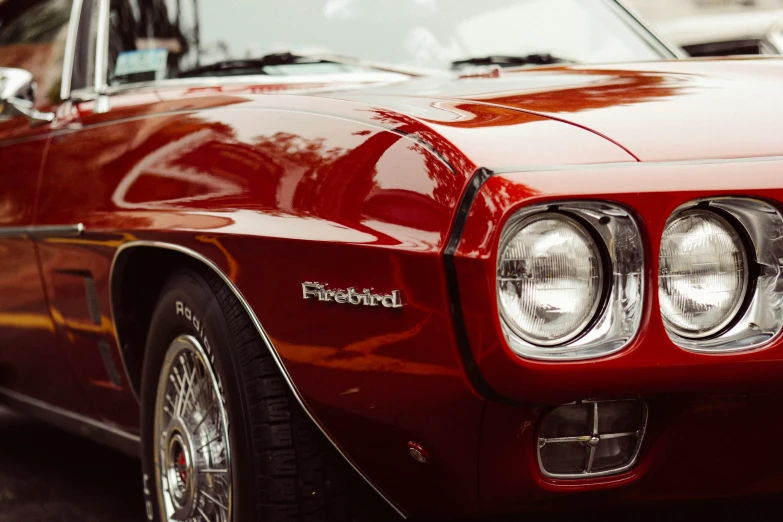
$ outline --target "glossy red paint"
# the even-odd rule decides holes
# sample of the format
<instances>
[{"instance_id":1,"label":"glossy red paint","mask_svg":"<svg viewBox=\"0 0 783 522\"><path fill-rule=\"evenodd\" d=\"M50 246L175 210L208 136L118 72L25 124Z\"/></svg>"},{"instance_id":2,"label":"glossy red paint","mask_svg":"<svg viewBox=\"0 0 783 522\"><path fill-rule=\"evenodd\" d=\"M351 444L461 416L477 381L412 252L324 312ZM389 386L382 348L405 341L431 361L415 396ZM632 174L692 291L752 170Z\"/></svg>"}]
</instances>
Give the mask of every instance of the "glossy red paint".
<instances>
[{"instance_id":1,"label":"glossy red paint","mask_svg":"<svg viewBox=\"0 0 783 522\"><path fill-rule=\"evenodd\" d=\"M112 127L87 123L81 131L55 135L47 166L39 210L48 222L83 221L88 231L84 238L63 242L72 253L42 267L52 287L52 274L82 266L88 251L103 254L103 269L92 270L102 297L109 287L104 273L120 243L129 239L152 239L188 246L216 262L246 296L284 360L308 405L350 456L385 489L410 505L428 505L423 491L430 483L443 483L444 502L459 503L462 510L475 510L475 461L457 457L476 450L482 401L465 386L459 360L450 345L446 300L437 255L459 195L452 171L416 141L371 125L330 117L317 117L288 110L257 110L213 109L207 112L172 113L116 122ZM404 314L321 305L301 300L301 281L322 281L337 287L373 287L380 291L401 289L407 302ZM136 407L126 387L124 391L125 408L119 407L121 392L101 387L92 391L105 418L128 427L122 413ZM413 434L439 450L431 465L422 471L408 455L407 444ZM68 191L67 186L75 171L89 191ZM76 342L66 348L87 363L85 350ZM121 231L126 237L89 233L94 230ZM402 475L421 484L417 489L399 481ZM65 209L58 201L67 190L71 204ZM93 349L91 367L97 370L101 363ZM227 100L209 95L220 107ZM465 436L453 441L453 432L462 431ZM441 421L446 411L452 422Z\"/></svg>"},{"instance_id":2,"label":"glossy red paint","mask_svg":"<svg viewBox=\"0 0 783 522\"><path fill-rule=\"evenodd\" d=\"M780 142L772 130L779 125L779 82L783 75L783 61L774 59L743 59L670 61L666 62L583 67L553 67L505 72L498 79L432 80L427 86L426 95L454 102L467 101L484 104L489 108L503 108L557 119L606 137L643 161L652 162L715 158L759 157L781 155ZM333 94L346 99L373 101L380 95L393 96L400 111L421 96L421 87L413 81L377 88ZM505 155L516 152L505 146L505 154L493 155L484 166L530 166L538 163L525 158L507 160ZM592 158L582 155L579 163L594 163Z\"/></svg>"},{"instance_id":3,"label":"glossy red paint","mask_svg":"<svg viewBox=\"0 0 783 522\"><path fill-rule=\"evenodd\" d=\"M55 275L88 267L104 304L108 304L107 268L119 243L133 239L157 240L188 246L213 260L235 281L263 324L308 406L355 463L406 510L427 514L477 512L475 458L464 458L477 452L482 400L467 383L451 335L448 299L439 258L464 186L477 166L461 149L443 137L440 127L458 137L476 134L476 152L488 153L477 145L495 143L499 127L513 131L523 143L546 135L546 141L528 156L542 162L576 161L584 154L601 161L627 161L629 156L601 138L545 118L463 102L454 108L430 99L431 117L426 121L366 103L300 96L222 94L199 89L112 97L119 113L92 114L92 103L77 107L79 131L63 130L53 136L40 197L39 223L83 222L88 232L84 238L44 244L44 251L69 249L68 255L42 257L43 271L52 295L73 295ZM82 361L80 374L105 419L134 430L130 390L108 387L98 352L83 345L112 334L105 326L87 339L74 330L63 343L71 357ZM300 283L319 280L335 287L370 287L382 292L400 288L407 304L403 313L385 313L302 301ZM406 452L412 438L433 449L432 463L420 468ZM570 158L561 158L555 136L574 144ZM79 318L53 304L71 330ZM444 491L435 502L427 492L435 483ZM72 190L74 178L91 190ZM59 203L67 194L69 206Z\"/></svg>"},{"instance_id":4,"label":"glossy red paint","mask_svg":"<svg viewBox=\"0 0 783 522\"><path fill-rule=\"evenodd\" d=\"M39 269L37 247L31 239L24 237L4 237L0 236L0 385L47 401L59 403L64 408L84 414L95 414L68 368L67 363L56 341L55 324L48 312L44 288ZM0 164L3 168L0 178L0 226L5 230L32 225L42 162L48 147L46 135L35 129L25 133L26 125L20 125L18 120L0 123L0 135L9 138L6 146L0 146Z\"/></svg>"},{"instance_id":5,"label":"glossy red paint","mask_svg":"<svg viewBox=\"0 0 783 522\"><path fill-rule=\"evenodd\" d=\"M698 498L738 483L723 473L694 472L699 481L684 484L677 461L687 455L696 467L711 461L720 439L694 447L687 442L722 424L760 423L776 398L767 395L783 369L783 346L778 342L752 353L722 357L691 354L672 345L656 312L657 239L670 212L685 201L709 195L739 194L779 201L783 147L760 134L779 135L780 108L770 105L771 89L765 82L751 98L737 92L766 70L777 75L782 63L737 61L614 67L610 69L558 68L449 81L423 79L388 85L298 85L154 89L111 95L109 112L96 113L93 101L61 107L57 122L36 129L48 145L38 187L24 186L28 222L43 225L83 223L87 232L80 237L37 241L45 292L23 291L57 339L60 357L71 365L99 420L135 432L138 407L126 375L118 385L111 384L97 343L110 343L113 364L122 369L120 346L111 321L110 266L120 246L138 239L186 246L214 262L241 291L271 339L308 408L359 469L410 515L471 515L543 508L576 491L591 502L611 499ZM503 223L522 206L573 199L612 200L635 212L645 235L647 300L641 333L630 347L613 356L585 363L528 362L512 354L499 334L494 288L496 245ZM577 399L637 396L652 402L651 427L639 465L626 475L593 481L555 482L541 478L535 460L535 426L543 408ZM301 282L402 292L405 307L391 311L302 300ZM481 166L495 170L471 207L454 257L460 301L454 304L442 262L466 189ZM726 115L726 120L766 118L768 125L741 139L723 127L712 142L704 138L704 125L715 120L716 95L742 104L742 115ZM488 402L468 376L453 327L453 304L461 307L476 368L492 388L514 404ZM755 483L739 490L750 494L783 489L776 471L733 458L731 467L757 473ZM38 397L65 408L77 403L81 388ZM99 309L98 322L88 313L84 279L94 280ZM430 463L421 466L407 454L410 440L428 449ZM0 155L21 150L15 141L0 142ZM44 152L27 153L40 167Z\"/></svg>"}]
</instances>

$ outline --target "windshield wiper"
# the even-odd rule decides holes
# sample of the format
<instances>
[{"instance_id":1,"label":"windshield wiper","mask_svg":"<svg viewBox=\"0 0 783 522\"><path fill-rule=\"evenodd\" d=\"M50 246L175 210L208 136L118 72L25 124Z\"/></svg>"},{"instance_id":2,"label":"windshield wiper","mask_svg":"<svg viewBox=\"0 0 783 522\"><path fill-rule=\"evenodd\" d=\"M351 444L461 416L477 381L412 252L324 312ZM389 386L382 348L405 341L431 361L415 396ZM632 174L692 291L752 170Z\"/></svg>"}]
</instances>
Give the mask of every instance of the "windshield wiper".
<instances>
[{"instance_id":1,"label":"windshield wiper","mask_svg":"<svg viewBox=\"0 0 783 522\"><path fill-rule=\"evenodd\" d=\"M275 53L252 59L234 59L219 61L203 66L197 67L180 72L177 76L180 78L207 76L217 73L237 73L246 74L251 70L256 74L268 74L263 69L272 66L321 63L324 61L285 52L287 53Z\"/></svg>"},{"instance_id":2,"label":"windshield wiper","mask_svg":"<svg viewBox=\"0 0 783 522\"><path fill-rule=\"evenodd\" d=\"M201 77L213 75L250 74L269 74L264 70L266 67L303 64L330 64L345 65L412 76L424 76L425 72L353 58L336 55L283 52L268 54L258 58L246 59L235 59L220 61L211 64L190 69L180 72L176 77L183 78Z\"/></svg>"},{"instance_id":3,"label":"windshield wiper","mask_svg":"<svg viewBox=\"0 0 783 522\"><path fill-rule=\"evenodd\" d=\"M530 65L539 65L537 66L571 63L577 63L576 61L546 53L548 54L532 54L524 56L502 55L491 55L466 59L452 62L452 69L456 70L468 66L488 66L511 67Z\"/></svg>"}]
</instances>

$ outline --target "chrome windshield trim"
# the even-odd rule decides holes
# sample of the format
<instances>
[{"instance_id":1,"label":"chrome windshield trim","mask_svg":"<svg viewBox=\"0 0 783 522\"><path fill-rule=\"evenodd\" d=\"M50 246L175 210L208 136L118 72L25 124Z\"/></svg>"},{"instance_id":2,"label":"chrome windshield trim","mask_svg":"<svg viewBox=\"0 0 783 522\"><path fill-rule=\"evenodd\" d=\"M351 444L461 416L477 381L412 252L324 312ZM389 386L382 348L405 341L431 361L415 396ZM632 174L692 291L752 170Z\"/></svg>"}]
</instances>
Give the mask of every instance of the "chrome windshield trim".
<instances>
[{"instance_id":1,"label":"chrome windshield trim","mask_svg":"<svg viewBox=\"0 0 783 522\"><path fill-rule=\"evenodd\" d=\"M99 93L104 93L107 86L109 42L109 26L110 0L100 0L99 9L96 43L95 62L95 90Z\"/></svg>"},{"instance_id":2,"label":"chrome windshield trim","mask_svg":"<svg viewBox=\"0 0 783 522\"><path fill-rule=\"evenodd\" d=\"M209 76L194 78L182 78L143 82L130 83L113 86L108 86L104 89L106 94L117 94L146 89L154 90L172 88L217 88L229 85L261 86L266 85L308 85L315 84L319 86L326 84L328 88L334 88L334 84L396 83L411 80L410 76L389 72L371 72L366 73L350 73L322 75L275 76L265 75L221 76Z\"/></svg>"},{"instance_id":3,"label":"chrome windshield trim","mask_svg":"<svg viewBox=\"0 0 783 522\"><path fill-rule=\"evenodd\" d=\"M82 235L85 229L84 225L80 223L72 225L42 225L15 227L0 227L0 238L41 238L76 237Z\"/></svg>"},{"instance_id":4,"label":"chrome windshield trim","mask_svg":"<svg viewBox=\"0 0 783 522\"><path fill-rule=\"evenodd\" d=\"M672 44L651 26L645 22L644 18L637 9L633 7L625 0L612 0L609 2L621 10L645 31L641 35L649 44L658 49L670 54L669 58L684 59L689 58L688 54L683 51L678 47Z\"/></svg>"},{"instance_id":5,"label":"chrome windshield trim","mask_svg":"<svg viewBox=\"0 0 783 522\"><path fill-rule=\"evenodd\" d=\"M61 78L61 85L60 96L63 101L70 99L77 38L82 8L83 4L83 0L73 0L63 60L63 68Z\"/></svg>"},{"instance_id":6,"label":"chrome windshield trim","mask_svg":"<svg viewBox=\"0 0 783 522\"><path fill-rule=\"evenodd\" d=\"M96 419L81 415L4 387L0 387L0 397L4 397L11 407L27 413L43 421L52 423L66 430L81 436L85 436L93 440L110 446L132 456L140 456L141 438L137 435L123 430Z\"/></svg>"},{"instance_id":7,"label":"chrome windshield trim","mask_svg":"<svg viewBox=\"0 0 783 522\"><path fill-rule=\"evenodd\" d=\"M269 350L286 383L299 404L310 419L337 451L346 461L376 492L393 509L404 519L408 518L357 466L347 455L318 420L306 404L284 365L281 357L249 304L232 280L213 261L194 250L176 244L147 240L139 240L125 243L120 246L115 253L111 266L109 276L110 307L112 322L118 346L123 346L117 329L116 316L114 302L114 286L117 264L123 252L129 249L143 247L174 251L188 256L198 261L218 275L239 301L258 332L262 340ZM130 377L124 355L124 351L120 348L119 353L121 358L127 383L134 382ZM137 394L136 390L132 391Z\"/></svg>"}]
</instances>

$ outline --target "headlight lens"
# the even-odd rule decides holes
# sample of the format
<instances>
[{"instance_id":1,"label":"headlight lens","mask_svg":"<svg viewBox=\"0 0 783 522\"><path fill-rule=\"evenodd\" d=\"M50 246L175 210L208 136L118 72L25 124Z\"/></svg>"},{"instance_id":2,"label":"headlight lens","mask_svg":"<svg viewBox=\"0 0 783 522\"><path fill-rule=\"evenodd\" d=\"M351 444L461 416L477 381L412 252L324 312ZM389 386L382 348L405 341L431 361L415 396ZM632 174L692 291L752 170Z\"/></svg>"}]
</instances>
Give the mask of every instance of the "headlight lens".
<instances>
[{"instance_id":1,"label":"headlight lens","mask_svg":"<svg viewBox=\"0 0 783 522\"><path fill-rule=\"evenodd\" d=\"M568 342L578 336L588 325L595 316L602 299L604 278L601 256L596 243L584 227L575 220L562 214L542 213L525 219L510 227L500 247L497 278L497 287L501 316L509 328L527 342L540 346L554 346Z\"/></svg>"},{"instance_id":2,"label":"headlight lens","mask_svg":"<svg viewBox=\"0 0 783 522\"><path fill-rule=\"evenodd\" d=\"M659 275L659 298L662 315L667 328L674 333L688 339L702 339L716 334L730 325L742 306L748 286L748 267L747 254L737 230L727 221L719 215L709 211L695 210L686 212L675 218L667 225L661 241Z\"/></svg>"}]
</instances>

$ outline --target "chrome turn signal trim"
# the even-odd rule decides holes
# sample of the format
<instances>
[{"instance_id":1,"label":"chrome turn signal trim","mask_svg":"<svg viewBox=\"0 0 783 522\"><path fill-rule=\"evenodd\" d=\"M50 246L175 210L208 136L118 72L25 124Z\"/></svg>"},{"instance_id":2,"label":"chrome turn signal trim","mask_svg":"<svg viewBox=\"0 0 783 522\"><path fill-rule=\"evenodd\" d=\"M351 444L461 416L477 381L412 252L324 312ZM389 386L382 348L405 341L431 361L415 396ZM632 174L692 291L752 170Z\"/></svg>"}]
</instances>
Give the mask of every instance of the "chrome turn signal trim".
<instances>
[{"instance_id":1,"label":"chrome turn signal trim","mask_svg":"<svg viewBox=\"0 0 783 522\"><path fill-rule=\"evenodd\" d=\"M553 437L539 436L537 452L539 465L542 474L548 478L561 479L575 479L594 478L619 474L630 470L636 465L647 428L649 416L649 409L646 402L638 400L620 400L598 401L587 400L555 408L543 420L542 429L557 411L566 408L587 406L591 411L586 419L571 418L566 422L570 425L565 429L580 432L571 436L559 436ZM564 445L576 448L579 455L579 470L574 469L568 472L556 472L549 468L544 452L547 447ZM629 404L638 409L639 416L638 423L628 423L627 419L620 421L628 424L623 430L607 429L607 425L612 426L620 418L617 414L610 422L602 422L600 418L605 409L611 410L614 405ZM629 445L627 457L619 461L614 465L600 465L598 456L602 445L619 440L627 441ZM584 420L585 424L580 423Z\"/></svg>"}]
</instances>

